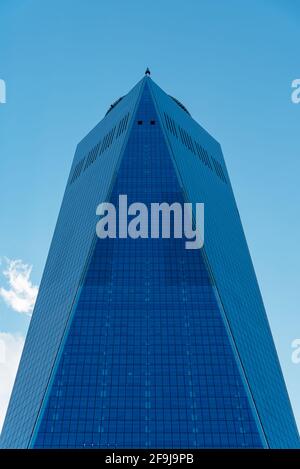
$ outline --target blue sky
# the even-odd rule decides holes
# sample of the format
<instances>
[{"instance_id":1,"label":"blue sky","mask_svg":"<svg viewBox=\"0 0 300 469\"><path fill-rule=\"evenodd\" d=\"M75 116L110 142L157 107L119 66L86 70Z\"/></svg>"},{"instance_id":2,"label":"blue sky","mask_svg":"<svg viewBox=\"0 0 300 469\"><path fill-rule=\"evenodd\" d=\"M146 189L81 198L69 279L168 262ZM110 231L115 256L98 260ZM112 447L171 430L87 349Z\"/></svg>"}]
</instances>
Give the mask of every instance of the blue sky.
<instances>
[{"instance_id":1,"label":"blue sky","mask_svg":"<svg viewBox=\"0 0 300 469\"><path fill-rule=\"evenodd\" d=\"M0 286L10 292L3 270L7 269L5 257L34 266L31 272L19 263L19 276L9 277L16 290L21 281L28 312L17 312L18 306L12 297L0 298L0 331L10 341L7 349L14 353L9 370L14 369L30 319L30 306L41 277L76 144L103 116L110 103L127 92L143 75L146 66L150 67L153 79L165 90L182 101L187 106L193 117L221 142L286 381L299 426L300 422L300 365L293 364L291 342L300 336L300 254L298 243L300 232L299 210L300 138L300 106L291 102L291 81L300 77L299 50L300 3L295 0L244 1L152 0L105 1L53 0L0 0L0 78L5 80L7 89L7 103L0 106L0 185L1 219L0 242ZM9 384L0 397L1 408L9 392Z\"/></svg>"}]
</instances>

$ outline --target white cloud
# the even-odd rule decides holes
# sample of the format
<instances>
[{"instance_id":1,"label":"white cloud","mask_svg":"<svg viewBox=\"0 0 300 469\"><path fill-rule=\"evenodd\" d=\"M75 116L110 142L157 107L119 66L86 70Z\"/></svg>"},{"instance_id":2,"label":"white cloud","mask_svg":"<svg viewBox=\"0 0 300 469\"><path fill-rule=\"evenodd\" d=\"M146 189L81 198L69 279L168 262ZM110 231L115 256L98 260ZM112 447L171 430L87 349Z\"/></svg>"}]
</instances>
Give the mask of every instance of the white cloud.
<instances>
[{"instance_id":1,"label":"white cloud","mask_svg":"<svg viewBox=\"0 0 300 469\"><path fill-rule=\"evenodd\" d=\"M9 288L7 289L0 287L0 296L3 298L7 305L17 312L31 315L34 306L38 291L38 287L32 284L30 277L32 269L32 266L25 264L22 260L16 259L18 260L5 259L6 263L6 267L3 271L3 274L6 278Z\"/></svg>"},{"instance_id":2,"label":"white cloud","mask_svg":"<svg viewBox=\"0 0 300 469\"><path fill-rule=\"evenodd\" d=\"M10 397L20 359L24 344L24 338L22 335L0 332L0 433L1 431Z\"/></svg>"}]
</instances>

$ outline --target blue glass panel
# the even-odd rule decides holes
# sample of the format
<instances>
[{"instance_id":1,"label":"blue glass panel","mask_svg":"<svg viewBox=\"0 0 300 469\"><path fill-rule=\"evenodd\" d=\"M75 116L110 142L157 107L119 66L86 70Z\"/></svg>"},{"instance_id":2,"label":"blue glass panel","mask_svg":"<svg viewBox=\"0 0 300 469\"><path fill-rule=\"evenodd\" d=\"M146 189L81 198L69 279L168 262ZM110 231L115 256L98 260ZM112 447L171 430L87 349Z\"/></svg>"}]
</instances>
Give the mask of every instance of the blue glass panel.
<instances>
[{"instance_id":1,"label":"blue glass panel","mask_svg":"<svg viewBox=\"0 0 300 469\"><path fill-rule=\"evenodd\" d=\"M96 245L50 391L39 423L34 446L38 448L142 448L261 447L262 444L207 270L200 251L185 250L184 239L133 239L97 240ZM119 194L128 194L128 203L139 201L148 205L152 202L184 202L177 178L158 120L148 88L145 86L136 117L110 199L117 207Z\"/></svg>"}]
</instances>

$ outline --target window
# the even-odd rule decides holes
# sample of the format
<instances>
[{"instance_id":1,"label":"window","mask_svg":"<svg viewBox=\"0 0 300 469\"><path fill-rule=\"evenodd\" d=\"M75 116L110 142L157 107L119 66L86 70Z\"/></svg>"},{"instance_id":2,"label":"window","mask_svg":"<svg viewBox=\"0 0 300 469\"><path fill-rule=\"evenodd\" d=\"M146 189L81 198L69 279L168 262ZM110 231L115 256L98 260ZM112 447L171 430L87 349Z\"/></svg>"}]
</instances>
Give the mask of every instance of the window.
<instances>
[{"instance_id":1,"label":"window","mask_svg":"<svg viewBox=\"0 0 300 469\"><path fill-rule=\"evenodd\" d=\"M138 125L142 125L143 123L143 121L141 120L139 120L137 121Z\"/></svg>"},{"instance_id":2,"label":"window","mask_svg":"<svg viewBox=\"0 0 300 469\"><path fill-rule=\"evenodd\" d=\"M85 158L84 156L76 165L74 170L73 175L70 181L70 185L71 184L79 177L84 164Z\"/></svg>"},{"instance_id":3,"label":"window","mask_svg":"<svg viewBox=\"0 0 300 469\"><path fill-rule=\"evenodd\" d=\"M219 163L216 159L212 157L212 159L216 173L222 181L226 183L227 185L227 180L224 172L221 163Z\"/></svg>"},{"instance_id":4,"label":"window","mask_svg":"<svg viewBox=\"0 0 300 469\"><path fill-rule=\"evenodd\" d=\"M116 139L117 138L126 130L129 116L129 113L127 113L121 120L119 123L118 128L116 135Z\"/></svg>"}]
</instances>

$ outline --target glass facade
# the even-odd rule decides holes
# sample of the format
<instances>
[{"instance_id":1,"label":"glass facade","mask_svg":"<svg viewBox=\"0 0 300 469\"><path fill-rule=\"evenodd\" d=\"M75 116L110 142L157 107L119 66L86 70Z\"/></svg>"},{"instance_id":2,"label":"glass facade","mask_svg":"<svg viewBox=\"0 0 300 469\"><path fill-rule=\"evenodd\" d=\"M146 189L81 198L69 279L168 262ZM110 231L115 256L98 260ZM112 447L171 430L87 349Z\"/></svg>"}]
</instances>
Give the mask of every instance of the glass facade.
<instances>
[{"instance_id":1,"label":"glass facade","mask_svg":"<svg viewBox=\"0 0 300 469\"><path fill-rule=\"evenodd\" d=\"M12 394L0 439L1 448L223 448L299 448L299 437L270 329L220 144L193 119L181 103L168 95L147 75L109 109L105 116L77 146ZM185 250L185 239L98 239L95 232L97 221L96 208L102 201L111 201L117 206L121 194L128 195L128 203L187 202L205 204L205 244L202 250Z\"/></svg>"},{"instance_id":2,"label":"glass facade","mask_svg":"<svg viewBox=\"0 0 300 469\"><path fill-rule=\"evenodd\" d=\"M201 250L185 250L185 239L107 239L97 241L67 335L51 387L44 405L34 443L35 448L140 448L263 447L228 335L202 255ZM128 204L138 201L150 206L152 202L184 202L173 163L164 139L148 86L144 90L110 199L117 207L119 194L128 194Z\"/></svg>"}]
</instances>

